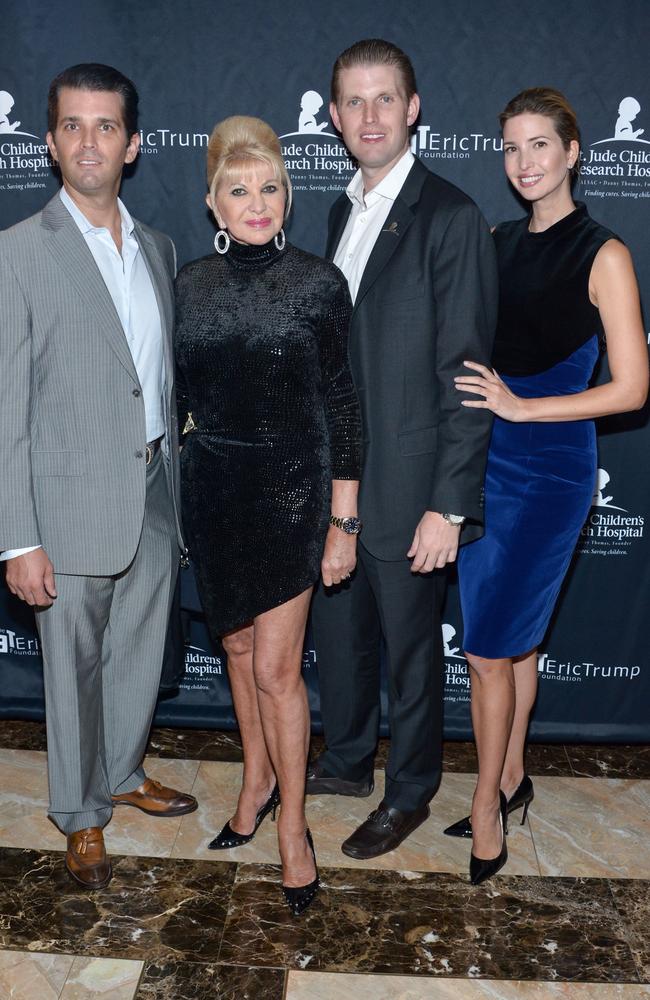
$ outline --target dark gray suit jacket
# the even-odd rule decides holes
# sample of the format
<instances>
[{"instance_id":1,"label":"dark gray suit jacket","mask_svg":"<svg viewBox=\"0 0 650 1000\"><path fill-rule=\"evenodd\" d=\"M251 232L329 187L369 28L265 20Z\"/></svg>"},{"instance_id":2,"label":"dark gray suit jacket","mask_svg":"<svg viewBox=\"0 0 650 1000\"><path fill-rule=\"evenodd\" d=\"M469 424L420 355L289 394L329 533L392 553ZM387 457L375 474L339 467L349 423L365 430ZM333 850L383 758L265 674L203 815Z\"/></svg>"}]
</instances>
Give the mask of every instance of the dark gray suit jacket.
<instances>
[{"instance_id":1,"label":"dark gray suit jacket","mask_svg":"<svg viewBox=\"0 0 650 1000\"><path fill-rule=\"evenodd\" d=\"M489 364L496 320L498 290L495 251L489 230L477 207L464 193L429 171L416 159L367 262L353 311L350 335L350 362L362 409L364 436L364 462L359 501L363 545L377 558L391 560L404 559L416 527L425 510L466 515L468 521L461 534L462 543L482 535L482 489L492 418L488 411L461 407L462 395L454 388L453 377L462 373L465 358ZM327 256L333 258L351 209L350 199L343 193L330 212Z\"/></svg>"},{"instance_id":2,"label":"dark gray suit jacket","mask_svg":"<svg viewBox=\"0 0 650 1000\"><path fill-rule=\"evenodd\" d=\"M144 401L128 344L113 302L81 233L57 194L39 213L0 234L0 470L0 550L42 544L59 573L113 576L127 567L135 554L143 522L146 486ZM174 249L169 238L136 221L134 231L150 273L161 317L164 351L167 474L178 511L178 432L174 398L172 349ZM181 545L180 521L177 515L178 536Z\"/></svg>"}]
</instances>

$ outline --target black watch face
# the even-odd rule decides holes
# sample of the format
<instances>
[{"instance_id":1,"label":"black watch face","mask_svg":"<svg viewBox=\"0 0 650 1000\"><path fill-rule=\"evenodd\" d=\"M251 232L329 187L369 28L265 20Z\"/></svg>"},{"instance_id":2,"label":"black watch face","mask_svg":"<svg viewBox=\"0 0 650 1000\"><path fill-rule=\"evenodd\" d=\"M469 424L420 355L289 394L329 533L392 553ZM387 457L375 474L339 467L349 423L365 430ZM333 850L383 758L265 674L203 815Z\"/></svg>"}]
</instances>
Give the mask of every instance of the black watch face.
<instances>
[{"instance_id":1,"label":"black watch face","mask_svg":"<svg viewBox=\"0 0 650 1000\"><path fill-rule=\"evenodd\" d=\"M347 517L342 520L342 527L344 531L349 534L358 534L361 527L361 523L358 517Z\"/></svg>"}]
</instances>

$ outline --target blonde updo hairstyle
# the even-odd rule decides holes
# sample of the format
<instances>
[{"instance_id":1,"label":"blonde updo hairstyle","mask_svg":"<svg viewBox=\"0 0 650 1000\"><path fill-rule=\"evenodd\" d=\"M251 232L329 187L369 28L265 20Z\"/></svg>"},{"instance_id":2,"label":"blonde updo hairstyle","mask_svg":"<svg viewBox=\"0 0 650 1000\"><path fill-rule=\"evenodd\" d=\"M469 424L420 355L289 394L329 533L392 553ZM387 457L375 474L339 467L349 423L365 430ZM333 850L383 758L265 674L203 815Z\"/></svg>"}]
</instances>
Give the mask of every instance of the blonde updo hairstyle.
<instances>
[{"instance_id":1,"label":"blonde updo hairstyle","mask_svg":"<svg viewBox=\"0 0 650 1000\"><path fill-rule=\"evenodd\" d=\"M282 184L286 193L285 220L290 210L292 198L291 182L283 159L280 141L271 127L261 119L249 116L232 116L223 120L214 127L209 140L207 154L207 179L210 205L216 220L216 191L222 183L231 183L239 178L244 171L255 163L265 163L270 167L276 180Z\"/></svg>"}]
</instances>

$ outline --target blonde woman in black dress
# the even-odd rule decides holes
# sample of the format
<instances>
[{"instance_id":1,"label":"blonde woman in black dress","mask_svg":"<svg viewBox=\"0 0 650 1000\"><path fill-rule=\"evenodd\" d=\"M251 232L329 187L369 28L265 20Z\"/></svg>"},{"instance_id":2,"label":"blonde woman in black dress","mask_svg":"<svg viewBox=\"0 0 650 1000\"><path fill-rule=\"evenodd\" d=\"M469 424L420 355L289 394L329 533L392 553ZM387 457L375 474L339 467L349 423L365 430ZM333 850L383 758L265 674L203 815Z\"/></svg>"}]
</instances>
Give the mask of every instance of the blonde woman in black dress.
<instances>
[{"instance_id":1,"label":"blonde woman in black dress","mask_svg":"<svg viewBox=\"0 0 650 1000\"><path fill-rule=\"evenodd\" d=\"M229 675L244 752L244 778L236 812L209 846L214 849L231 848L249 841L266 815L282 802L278 831L285 897L295 915L310 903L319 885L315 859L304 812L304 789L309 736L309 713L301 666L306 621L313 585L321 574L325 585L338 584L350 575L356 562L357 492L360 469L360 413L347 362L347 332L351 308L346 281L335 266L287 243L282 227L289 206L290 188L279 141L270 127L258 119L238 116L224 120L213 130L208 149L208 203L217 221L216 252L184 267L177 278L177 351L180 417L189 427L182 456L184 517L199 590L209 627L226 649Z\"/></svg>"}]
</instances>

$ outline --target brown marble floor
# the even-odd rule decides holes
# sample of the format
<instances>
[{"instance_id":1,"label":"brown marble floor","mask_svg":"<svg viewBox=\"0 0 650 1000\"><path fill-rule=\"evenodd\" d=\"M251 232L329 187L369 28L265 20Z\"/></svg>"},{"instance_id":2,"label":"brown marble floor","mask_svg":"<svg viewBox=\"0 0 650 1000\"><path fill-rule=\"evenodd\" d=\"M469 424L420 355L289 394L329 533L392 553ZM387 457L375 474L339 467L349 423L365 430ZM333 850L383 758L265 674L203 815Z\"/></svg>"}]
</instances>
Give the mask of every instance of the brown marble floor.
<instances>
[{"instance_id":1,"label":"brown marble floor","mask_svg":"<svg viewBox=\"0 0 650 1000\"><path fill-rule=\"evenodd\" d=\"M151 733L148 768L153 776L194 788L203 800L199 812L176 820L154 821L131 810L120 810L107 830L115 874L110 886L98 893L86 892L69 880L63 866L62 839L45 819L45 737L42 723L0 722L0 996L20 1000L134 1000L350 1000L543 1000L650 1000L650 755L645 747L531 746L527 766L535 780L536 796L526 826L510 831L511 860L503 873L479 889L469 886L465 871L468 844L440 836L442 817L468 799L477 763L471 745L449 743L444 750L446 777L427 824L393 855L356 867L338 851L339 825L351 824L375 802L311 797L307 809L318 847L323 889L313 906L299 921L290 916L281 896L274 825L265 822L252 845L223 857L205 851L206 831L214 829L233 802L240 775L241 750L236 734L158 729ZM376 766L385 762L387 742L382 742Z\"/></svg>"},{"instance_id":2,"label":"brown marble floor","mask_svg":"<svg viewBox=\"0 0 650 1000\"><path fill-rule=\"evenodd\" d=\"M532 776L553 775L564 776L650 779L650 745L588 745L530 744L527 753L527 771ZM211 761L242 761L241 744L238 733L212 730L153 728L147 750L148 756ZM45 724L41 722L13 720L0 720L0 748L46 750ZM477 765L474 744L470 742L447 742L444 747L444 770L453 773L475 773ZM389 744L389 740L380 740L375 765L378 769L385 766ZM315 735L312 739L312 756L316 756L323 747L322 737Z\"/></svg>"}]
</instances>

